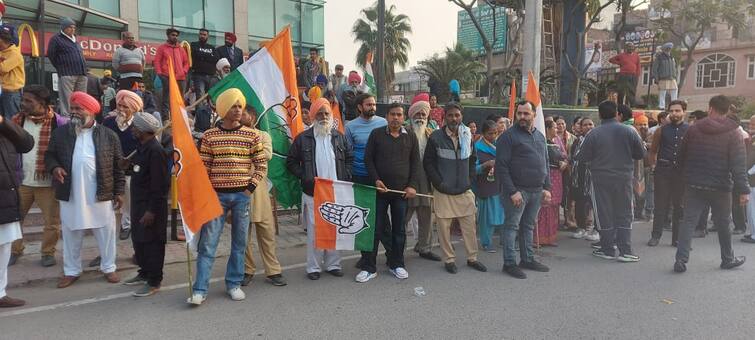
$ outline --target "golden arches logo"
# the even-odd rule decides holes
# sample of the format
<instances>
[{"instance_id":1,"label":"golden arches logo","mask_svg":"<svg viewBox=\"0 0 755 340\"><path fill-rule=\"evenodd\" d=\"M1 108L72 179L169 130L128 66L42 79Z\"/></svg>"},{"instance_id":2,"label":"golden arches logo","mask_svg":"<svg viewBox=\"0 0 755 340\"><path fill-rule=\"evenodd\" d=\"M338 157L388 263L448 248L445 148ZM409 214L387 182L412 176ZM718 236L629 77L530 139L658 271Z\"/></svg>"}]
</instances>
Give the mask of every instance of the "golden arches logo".
<instances>
[{"instance_id":1,"label":"golden arches logo","mask_svg":"<svg viewBox=\"0 0 755 340\"><path fill-rule=\"evenodd\" d=\"M23 40L24 32L28 32L29 36L31 40L30 44L31 52L31 56L36 58L39 57L39 50L38 41L34 31L32 27L28 24L25 23L18 26L18 36L19 46L21 46Z\"/></svg>"},{"instance_id":2,"label":"golden arches logo","mask_svg":"<svg viewBox=\"0 0 755 340\"><path fill-rule=\"evenodd\" d=\"M192 67L192 55L191 46L189 42L184 40L180 44L180 46L186 50L187 55L188 59L189 67Z\"/></svg>"}]
</instances>

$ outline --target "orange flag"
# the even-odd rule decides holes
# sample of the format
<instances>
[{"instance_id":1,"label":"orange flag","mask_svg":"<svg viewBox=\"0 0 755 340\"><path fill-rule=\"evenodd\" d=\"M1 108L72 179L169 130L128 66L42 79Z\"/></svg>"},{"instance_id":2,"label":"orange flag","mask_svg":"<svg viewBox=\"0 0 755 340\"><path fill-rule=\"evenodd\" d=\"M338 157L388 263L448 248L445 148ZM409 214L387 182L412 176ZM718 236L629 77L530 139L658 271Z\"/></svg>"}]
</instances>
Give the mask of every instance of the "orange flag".
<instances>
[{"instance_id":1,"label":"orange flag","mask_svg":"<svg viewBox=\"0 0 755 340\"><path fill-rule=\"evenodd\" d=\"M187 243L192 242L193 236L200 231L203 225L222 214L222 209L216 193L211 184L204 164L200 157L191 135L183 99L175 77L173 61L168 58L169 82L163 86L169 86L170 94L170 111L174 152L174 164L173 168L177 185L179 209L180 209Z\"/></svg>"},{"instance_id":2,"label":"orange flag","mask_svg":"<svg viewBox=\"0 0 755 340\"><path fill-rule=\"evenodd\" d=\"M545 136L545 128L543 112L540 93L538 87L537 83L531 70L528 73L528 78L526 96L525 95L526 100L534 104L534 109L536 113L535 122L535 127Z\"/></svg>"},{"instance_id":3,"label":"orange flag","mask_svg":"<svg viewBox=\"0 0 755 340\"><path fill-rule=\"evenodd\" d=\"M342 114L340 110L340 106L337 101L330 104L331 105L333 113L333 117L336 125L337 130L343 134L344 132L345 134L345 123L344 123L342 118Z\"/></svg>"},{"instance_id":4,"label":"orange flag","mask_svg":"<svg viewBox=\"0 0 755 340\"><path fill-rule=\"evenodd\" d=\"M515 118L515 114L517 98L516 97L517 93L516 84L516 80L512 79L511 89L510 94L510 100L508 112L508 118L513 122Z\"/></svg>"}]
</instances>

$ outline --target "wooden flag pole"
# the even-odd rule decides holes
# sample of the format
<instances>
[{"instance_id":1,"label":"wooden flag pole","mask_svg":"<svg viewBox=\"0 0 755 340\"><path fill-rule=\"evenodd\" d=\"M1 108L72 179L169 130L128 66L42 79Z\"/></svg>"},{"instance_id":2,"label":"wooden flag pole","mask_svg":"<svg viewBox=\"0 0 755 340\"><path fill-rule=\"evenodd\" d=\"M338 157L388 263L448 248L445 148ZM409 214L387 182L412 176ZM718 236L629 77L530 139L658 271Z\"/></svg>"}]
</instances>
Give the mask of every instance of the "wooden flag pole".
<instances>
[{"instance_id":1,"label":"wooden flag pole","mask_svg":"<svg viewBox=\"0 0 755 340\"><path fill-rule=\"evenodd\" d=\"M203 101L208 97L208 93L205 93L193 103L185 108L185 109L187 112L192 110Z\"/></svg>"}]
</instances>

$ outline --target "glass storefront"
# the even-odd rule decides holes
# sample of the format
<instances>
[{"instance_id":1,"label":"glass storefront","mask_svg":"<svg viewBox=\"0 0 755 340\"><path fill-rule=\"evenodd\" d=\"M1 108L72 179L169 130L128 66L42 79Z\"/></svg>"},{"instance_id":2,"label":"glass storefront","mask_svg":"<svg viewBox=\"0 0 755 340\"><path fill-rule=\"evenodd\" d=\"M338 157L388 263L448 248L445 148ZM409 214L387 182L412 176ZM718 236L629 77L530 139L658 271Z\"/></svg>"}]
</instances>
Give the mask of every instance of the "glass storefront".
<instances>
[{"instance_id":1,"label":"glass storefront","mask_svg":"<svg viewBox=\"0 0 755 340\"><path fill-rule=\"evenodd\" d=\"M249 44L250 50L258 49L260 42L272 38L275 34L286 26L290 24L295 51L298 55L307 55L309 48L316 47L322 50L324 43L324 7L325 1L319 0L247 0L249 7Z\"/></svg>"},{"instance_id":2,"label":"glass storefront","mask_svg":"<svg viewBox=\"0 0 755 340\"><path fill-rule=\"evenodd\" d=\"M224 32L234 31L234 21L233 0L139 0L139 12L140 40L161 41L166 40L165 31L168 27L174 27L182 32L180 40L197 41L198 31L201 27L210 30L210 43L217 45L222 44L224 40L223 36Z\"/></svg>"}]
</instances>

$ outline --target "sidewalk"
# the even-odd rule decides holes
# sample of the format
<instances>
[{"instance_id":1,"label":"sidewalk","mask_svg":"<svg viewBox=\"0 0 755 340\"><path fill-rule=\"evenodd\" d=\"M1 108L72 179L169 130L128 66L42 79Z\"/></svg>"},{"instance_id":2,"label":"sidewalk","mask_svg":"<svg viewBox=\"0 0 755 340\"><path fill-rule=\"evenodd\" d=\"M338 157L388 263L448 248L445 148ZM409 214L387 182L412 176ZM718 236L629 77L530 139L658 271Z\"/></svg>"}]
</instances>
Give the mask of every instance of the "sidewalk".
<instances>
[{"instance_id":1,"label":"sidewalk","mask_svg":"<svg viewBox=\"0 0 755 340\"><path fill-rule=\"evenodd\" d=\"M24 255L18 259L17 263L9 268L8 279L8 287L11 288L45 280L55 280L62 275L62 240L59 240L56 253L57 265L46 268L39 265L41 241L33 240L25 243ZM294 214L278 215L279 233L277 240L278 249L283 249L302 246L306 245L306 234L298 223L298 217ZM133 255L132 244L130 240L117 240L117 270L122 271L136 268L131 259ZM89 272L99 272L99 267L86 267L89 262L100 254L93 235L89 234L85 237L82 249L82 260L85 274ZM169 241L166 247L165 264L185 263L187 256L185 243L180 241ZM216 256L225 258L230 252L230 225L227 225L221 237ZM255 249L257 248L256 235L253 240ZM27 232L27 226L23 230Z\"/></svg>"}]
</instances>

